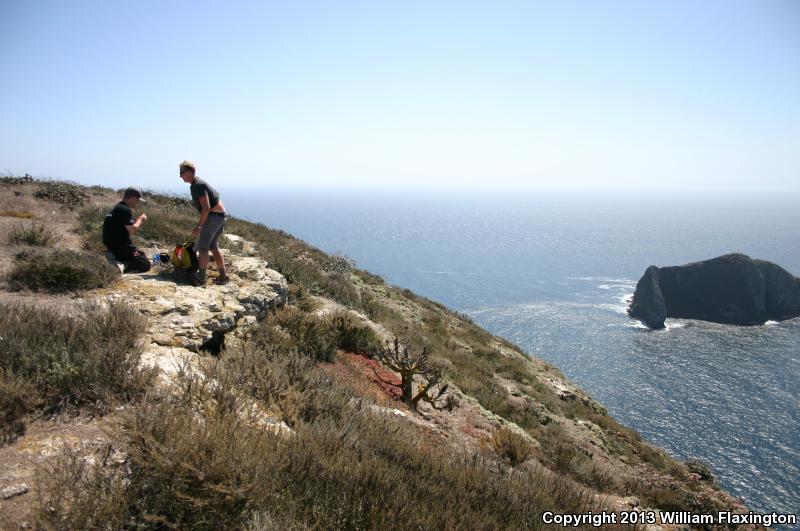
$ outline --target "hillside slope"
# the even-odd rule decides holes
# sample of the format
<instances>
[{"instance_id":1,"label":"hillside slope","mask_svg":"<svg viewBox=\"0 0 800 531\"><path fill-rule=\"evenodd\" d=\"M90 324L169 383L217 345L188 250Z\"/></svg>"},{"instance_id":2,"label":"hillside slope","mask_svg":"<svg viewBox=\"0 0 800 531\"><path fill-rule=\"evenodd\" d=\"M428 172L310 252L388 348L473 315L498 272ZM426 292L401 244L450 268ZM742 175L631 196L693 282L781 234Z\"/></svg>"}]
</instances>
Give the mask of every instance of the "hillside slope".
<instances>
[{"instance_id":1,"label":"hillside slope","mask_svg":"<svg viewBox=\"0 0 800 531\"><path fill-rule=\"evenodd\" d=\"M79 389L100 387L84 367L108 365L104 348L76 344L69 333L60 348L55 326L51 349L74 352L67 361L41 357L43 366L20 365L21 351L38 341L33 328L0 345L0 404L6 444L0 448L0 487L25 491L0 501L0 526L13 529L24 523L51 528L361 528L544 529L543 512L638 511L645 516L669 509L702 513L747 509L712 483L702 464L678 462L611 418L603 406L567 380L559 370L480 328L468 318L360 269L343 256L331 256L279 230L233 218L226 225L225 251L234 272L233 284L202 289L175 282L168 270L116 277L63 293L22 280L34 265L57 279L61 268L41 256L73 249L86 268L103 269L99 229L103 214L118 198L114 191L71 184L4 178L0 188L0 313L7 315L49 315L51 320L85 319L129 310L146 318L113 370L121 383L87 397ZM400 399L399 379L379 355L395 337L415 356L425 350L430 374L440 374L448 389L432 403L420 401L416 409ZM155 194L144 209L150 218L137 239L148 252L167 249L185 240L197 216L184 199ZM35 319L6 319L3 325L25 331ZM116 334L98 329L106 344L120 341ZM57 393L52 388L53 374L66 381ZM95 361L70 366L89 351ZM75 373L84 375L80 385L72 385ZM414 392L425 380L416 377Z\"/></svg>"}]
</instances>

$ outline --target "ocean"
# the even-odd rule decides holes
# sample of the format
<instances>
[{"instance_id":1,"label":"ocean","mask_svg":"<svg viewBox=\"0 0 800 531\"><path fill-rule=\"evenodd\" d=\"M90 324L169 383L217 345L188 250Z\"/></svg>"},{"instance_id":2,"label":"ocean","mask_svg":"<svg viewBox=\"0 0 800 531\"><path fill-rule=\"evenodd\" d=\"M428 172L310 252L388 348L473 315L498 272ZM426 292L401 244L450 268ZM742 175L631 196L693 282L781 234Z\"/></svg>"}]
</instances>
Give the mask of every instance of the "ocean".
<instances>
[{"instance_id":1,"label":"ocean","mask_svg":"<svg viewBox=\"0 0 800 531\"><path fill-rule=\"evenodd\" d=\"M683 320L668 320L666 330L650 332L624 312L639 278L648 265L676 265L736 251L775 262L800 276L800 213L796 197L763 194L737 195L720 192L703 196L660 192L599 193L511 191L300 189L224 190L222 196L230 213L286 231L327 252L341 252L391 284L410 289L468 315L491 332L511 340L529 354L550 362L608 408L612 415L679 459L696 457L710 463L720 484L755 511L798 512L800 501L800 319L749 328Z\"/></svg>"}]
</instances>

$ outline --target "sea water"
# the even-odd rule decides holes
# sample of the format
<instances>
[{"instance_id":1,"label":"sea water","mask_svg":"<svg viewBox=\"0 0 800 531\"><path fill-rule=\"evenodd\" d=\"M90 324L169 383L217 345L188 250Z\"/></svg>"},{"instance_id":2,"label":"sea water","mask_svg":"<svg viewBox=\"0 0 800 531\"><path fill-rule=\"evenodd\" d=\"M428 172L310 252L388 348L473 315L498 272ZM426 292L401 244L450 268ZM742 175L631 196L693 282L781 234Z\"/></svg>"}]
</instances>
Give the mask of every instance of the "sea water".
<instances>
[{"instance_id":1,"label":"sea water","mask_svg":"<svg viewBox=\"0 0 800 531\"><path fill-rule=\"evenodd\" d=\"M736 251L773 261L800 276L800 216L796 197L762 194L737 196L720 193L693 196L654 192L617 195L600 193L499 191L304 189L228 190L223 197L231 214L282 229L327 252L341 252L355 259L359 266L467 315L491 332L511 340L529 353L553 364L608 408L612 415L679 459L696 457L710 463L721 485L756 511L798 512L800 501L800 319L751 327L740 327L687 320L668 320L666 330L650 331L624 312L639 278L648 265L676 265Z\"/></svg>"}]
</instances>

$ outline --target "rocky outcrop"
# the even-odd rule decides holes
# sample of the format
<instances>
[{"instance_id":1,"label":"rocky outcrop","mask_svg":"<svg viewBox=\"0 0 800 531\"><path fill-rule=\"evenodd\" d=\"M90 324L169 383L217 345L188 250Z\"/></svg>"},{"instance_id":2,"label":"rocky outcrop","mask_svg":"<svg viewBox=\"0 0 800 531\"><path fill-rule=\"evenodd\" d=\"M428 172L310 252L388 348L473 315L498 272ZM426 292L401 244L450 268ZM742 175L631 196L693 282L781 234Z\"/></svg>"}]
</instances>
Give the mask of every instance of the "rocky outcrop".
<instances>
[{"instance_id":1,"label":"rocky outcrop","mask_svg":"<svg viewBox=\"0 0 800 531\"><path fill-rule=\"evenodd\" d=\"M168 272L152 271L142 274L124 275L108 298L123 300L136 307L149 318L150 328L145 340L146 348L141 362L157 366L167 373L174 373L179 366L203 351L217 354L223 345L226 334L243 334L249 326L264 318L270 309L283 305L287 299L287 281L261 258L254 255L255 244L234 235L227 234L224 241L228 248L223 248L231 281L224 285L209 284L205 289L175 282Z\"/></svg>"},{"instance_id":2,"label":"rocky outcrop","mask_svg":"<svg viewBox=\"0 0 800 531\"><path fill-rule=\"evenodd\" d=\"M677 266L659 268L651 265L638 283L628 314L652 328L663 328L666 317L706 320L714 322L741 325L762 324L769 320L778 321L800 316L800 280L776 264L765 261L752 259L744 254L734 253L703 261Z\"/></svg>"},{"instance_id":3,"label":"rocky outcrop","mask_svg":"<svg viewBox=\"0 0 800 531\"><path fill-rule=\"evenodd\" d=\"M635 318L641 321L648 326L654 328L663 328L665 320L667 317L667 310L659 282L659 268L655 266L649 266L637 284L635 294L630 306L629 311L630 316Z\"/></svg>"}]
</instances>

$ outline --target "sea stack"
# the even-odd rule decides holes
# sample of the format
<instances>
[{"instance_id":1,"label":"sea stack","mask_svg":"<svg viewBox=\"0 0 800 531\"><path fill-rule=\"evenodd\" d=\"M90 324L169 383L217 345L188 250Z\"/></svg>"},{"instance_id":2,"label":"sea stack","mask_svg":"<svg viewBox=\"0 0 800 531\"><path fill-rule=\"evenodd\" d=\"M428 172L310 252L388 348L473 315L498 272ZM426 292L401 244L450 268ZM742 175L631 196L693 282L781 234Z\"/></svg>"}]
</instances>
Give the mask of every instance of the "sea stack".
<instances>
[{"instance_id":1,"label":"sea stack","mask_svg":"<svg viewBox=\"0 0 800 531\"><path fill-rule=\"evenodd\" d=\"M740 325L756 325L771 320L778 321L800 316L800 279L776 264L766 261L753 259L741 253L733 253L711 259L678 266L662 267L650 266L639 281L628 312L630 316L655 329L663 328L666 317L693 319Z\"/></svg>"}]
</instances>

